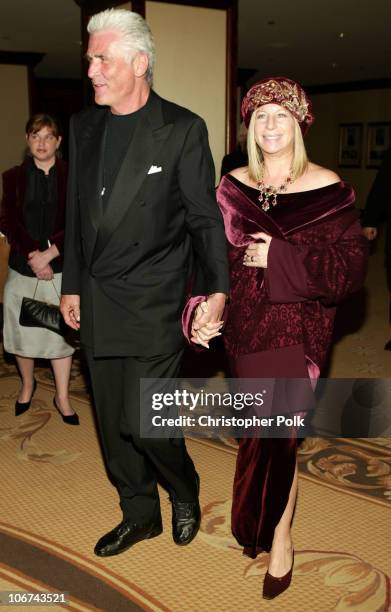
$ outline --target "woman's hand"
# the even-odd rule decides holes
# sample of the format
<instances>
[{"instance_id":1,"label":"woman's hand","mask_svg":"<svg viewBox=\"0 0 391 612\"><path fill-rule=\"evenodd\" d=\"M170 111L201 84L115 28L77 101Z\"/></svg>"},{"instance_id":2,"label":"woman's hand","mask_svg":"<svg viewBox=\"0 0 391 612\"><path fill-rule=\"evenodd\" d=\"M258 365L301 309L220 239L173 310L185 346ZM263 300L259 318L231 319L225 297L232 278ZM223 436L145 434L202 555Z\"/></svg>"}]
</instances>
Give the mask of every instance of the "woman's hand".
<instances>
[{"instance_id":1,"label":"woman's hand","mask_svg":"<svg viewBox=\"0 0 391 612\"><path fill-rule=\"evenodd\" d=\"M245 252L243 261L243 265L250 267L256 267L267 268L267 263L268 253L272 237L262 232L260 232L251 236L258 241L260 239L264 242L258 242L249 244Z\"/></svg>"},{"instance_id":2,"label":"woman's hand","mask_svg":"<svg viewBox=\"0 0 391 612\"><path fill-rule=\"evenodd\" d=\"M53 279L54 275L52 267L48 264L38 272L36 272L36 278L40 280L44 280L48 281Z\"/></svg>"},{"instance_id":3,"label":"woman's hand","mask_svg":"<svg viewBox=\"0 0 391 612\"><path fill-rule=\"evenodd\" d=\"M33 251L28 254L28 264L34 273L36 274L46 267L53 259L59 256L59 252L55 244L52 244L49 248L44 251L37 250Z\"/></svg>"},{"instance_id":4,"label":"woman's hand","mask_svg":"<svg viewBox=\"0 0 391 612\"><path fill-rule=\"evenodd\" d=\"M45 269L51 261L46 251L43 252L38 250L34 250L28 254L28 264L34 273L36 274Z\"/></svg>"},{"instance_id":5,"label":"woman's hand","mask_svg":"<svg viewBox=\"0 0 391 612\"><path fill-rule=\"evenodd\" d=\"M209 349L209 341L213 338L221 335L220 330L223 325L223 321L219 320L212 323L211 321L203 323L204 318L209 309L208 302L204 301L198 306L195 313L191 330L191 341L196 344L199 344Z\"/></svg>"}]
</instances>

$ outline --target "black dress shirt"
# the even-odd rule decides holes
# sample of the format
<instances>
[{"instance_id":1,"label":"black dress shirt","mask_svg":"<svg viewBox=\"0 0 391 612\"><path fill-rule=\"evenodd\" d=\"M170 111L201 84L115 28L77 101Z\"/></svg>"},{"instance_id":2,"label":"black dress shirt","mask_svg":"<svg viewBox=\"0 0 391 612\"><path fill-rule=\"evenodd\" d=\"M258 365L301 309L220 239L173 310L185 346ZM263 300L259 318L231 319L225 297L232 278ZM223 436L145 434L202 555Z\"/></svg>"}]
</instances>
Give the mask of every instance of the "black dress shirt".
<instances>
[{"instance_id":1,"label":"black dress shirt","mask_svg":"<svg viewBox=\"0 0 391 612\"><path fill-rule=\"evenodd\" d=\"M32 159L27 168L27 183L24 204L24 217L25 227L31 237L39 242L39 250L44 251L49 247L48 238L53 233L57 209L57 188L56 169L55 164L51 167L48 174L37 167ZM22 254L15 252L10 259L9 264L11 268L24 275L34 277L35 275ZM61 271L61 262L56 258L49 263L55 273Z\"/></svg>"}]
</instances>

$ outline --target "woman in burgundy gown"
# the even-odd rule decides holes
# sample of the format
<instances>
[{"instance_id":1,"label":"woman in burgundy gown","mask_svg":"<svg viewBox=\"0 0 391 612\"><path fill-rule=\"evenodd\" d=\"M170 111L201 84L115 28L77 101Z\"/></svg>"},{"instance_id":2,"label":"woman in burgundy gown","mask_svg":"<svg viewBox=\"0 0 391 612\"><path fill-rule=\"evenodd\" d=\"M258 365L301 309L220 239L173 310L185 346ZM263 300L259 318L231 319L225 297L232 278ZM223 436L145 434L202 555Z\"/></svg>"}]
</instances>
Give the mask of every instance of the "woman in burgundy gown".
<instances>
[{"instance_id":1,"label":"woman in burgundy gown","mask_svg":"<svg viewBox=\"0 0 391 612\"><path fill-rule=\"evenodd\" d=\"M222 179L217 192L218 201L224 217L231 267L231 290L228 320L223 335L234 376L245 378L298 378L319 376L331 343L335 306L350 293L360 288L365 278L367 258L367 244L361 233L353 189L333 172L308 161L302 137L313 122L310 102L300 85L286 78L278 77L260 81L249 90L242 103L242 116L248 128L249 165L233 171ZM248 555L254 558L261 550L270 551L269 566L264 582L263 596L269 600L289 587L293 565L293 548L290 529L297 493L297 437L293 429L289 437L276 439L250 438L240 440L234 483L232 518L232 533ZM218 329L193 330L193 338L207 343Z\"/></svg>"}]
</instances>

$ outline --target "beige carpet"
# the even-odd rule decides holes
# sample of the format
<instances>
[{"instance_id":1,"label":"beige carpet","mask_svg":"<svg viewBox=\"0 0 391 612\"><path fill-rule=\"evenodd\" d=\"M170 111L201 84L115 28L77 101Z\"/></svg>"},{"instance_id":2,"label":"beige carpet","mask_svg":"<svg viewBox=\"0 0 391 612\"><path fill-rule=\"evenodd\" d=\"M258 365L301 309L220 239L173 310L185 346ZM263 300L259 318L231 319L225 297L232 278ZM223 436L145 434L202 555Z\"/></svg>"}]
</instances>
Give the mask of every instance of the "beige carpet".
<instances>
[{"instance_id":1,"label":"beige carpet","mask_svg":"<svg viewBox=\"0 0 391 612\"><path fill-rule=\"evenodd\" d=\"M391 351L384 351L385 342L391 339L391 327L389 321L389 295L386 283L384 267L384 246L381 238L379 243L372 246L372 251L366 285L364 289L351 297L348 301L341 305L337 313L336 332L338 339L333 349L330 370L330 377L391 378Z\"/></svg>"},{"instance_id":2,"label":"beige carpet","mask_svg":"<svg viewBox=\"0 0 391 612\"><path fill-rule=\"evenodd\" d=\"M230 533L229 519L236 448L207 441L188 440L188 446L201 477L202 528L198 538L184 550L173 544L170 532L170 504L163 492L162 507L165 530L159 538L141 543L118 557L103 560L93 556L92 549L97 539L121 519L116 493L106 478L84 381L76 359L72 375L73 405L80 415L81 427L65 426L52 405L53 387L50 371L44 367L37 370L38 388L30 411L16 420L12 413L19 383L12 361L0 361L0 449L2 461L2 481L0 503L0 591L63 591L69 594L69 605L60 608L76 610L163 610L175 612L223 612L269 610L307 612L346 611L369 612L390 610L391 551L390 546L391 508L391 440L307 440L300 453L300 491L293 531L296 557L292 587L274 602L264 602L260 597L262 578L267 565L267 555L263 554L255 561L244 557ZM372 261L370 278L372 297L365 323L337 343L331 370L332 376L391 376L390 355L382 350L390 332L387 323L388 306L381 271L381 257L379 253ZM60 606L42 605L41 610L56 609ZM21 606L6 607L11 610L26 609Z\"/></svg>"},{"instance_id":3,"label":"beige carpet","mask_svg":"<svg viewBox=\"0 0 391 612\"><path fill-rule=\"evenodd\" d=\"M1 590L16 590L34 586L40 590L60 590L70 593L71 609L139 609L183 611L236 610L258 610L260 605L260 586L268 555L262 555L255 561L244 557L230 534L229 521L231 491L236 451L207 442L188 441L189 449L202 478L201 500L203 509L203 520L201 534L191 546L182 550L172 543L170 531L170 505L164 494L163 503L164 534L157 539L137 545L134 549L116 558L101 560L92 555L92 547L97 538L120 519L116 493L106 479L96 438L90 407L85 401L73 400L81 418L81 428L65 427L51 405L52 388L40 383L31 410L16 421L10 410L18 389L18 379L13 376L2 377L1 422L1 445L3 474L0 534L2 557L0 572ZM268 609L311 610L386 610L391 560L386 545L390 525L391 507L386 503L374 503L368 495L350 495L350 488L340 481L323 484L322 479L303 476L301 483L294 533L296 563L293 587L276 602L267 605Z\"/></svg>"},{"instance_id":4,"label":"beige carpet","mask_svg":"<svg viewBox=\"0 0 391 612\"><path fill-rule=\"evenodd\" d=\"M119 557L101 560L93 555L92 548L97 538L120 519L116 494L106 478L95 433L91 410L87 401L74 398L74 405L80 415L81 425L78 429L65 426L51 405L53 390L49 384L40 382L30 412L15 420L11 410L19 385L17 377L8 375L1 378L0 414L1 418L0 438L3 478L1 499L0 546L0 590L32 589L69 592L71 602L70 609L205 611L258 610L260 606L273 610L387 610L389 605L389 575L391 571L391 557L387 549L391 514L391 504L379 495L374 500L363 485L358 493L349 479L354 472L354 465L331 445L325 449L325 441L309 441L299 458L304 465L294 531L296 554L295 576L292 588L277 601L266 605L260 599L261 578L267 564L267 555L261 555L256 562L244 557L230 534L229 521L232 478L235 460L235 450L203 441L189 441L188 446L202 479L201 499L203 510L203 521L200 535L191 546L181 550L172 543L170 531L170 505L163 493L163 515L165 530L161 537L138 545ZM391 449L382 448L383 464L391 466ZM347 453L356 448L363 452L362 442L353 446L346 443ZM324 458L324 451L331 451L335 461Z\"/></svg>"}]
</instances>

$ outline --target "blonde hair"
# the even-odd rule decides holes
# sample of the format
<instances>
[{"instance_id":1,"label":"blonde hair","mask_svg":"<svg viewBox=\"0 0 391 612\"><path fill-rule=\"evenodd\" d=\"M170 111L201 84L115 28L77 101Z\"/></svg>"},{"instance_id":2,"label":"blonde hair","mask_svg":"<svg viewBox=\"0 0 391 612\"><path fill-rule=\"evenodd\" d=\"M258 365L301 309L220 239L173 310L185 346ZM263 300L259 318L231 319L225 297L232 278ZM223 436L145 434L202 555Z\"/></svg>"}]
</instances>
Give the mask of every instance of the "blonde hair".
<instances>
[{"instance_id":1,"label":"blonde hair","mask_svg":"<svg viewBox=\"0 0 391 612\"><path fill-rule=\"evenodd\" d=\"M251 117L248 129L247 141L248 161L248 172L251 180L258 182L262 180L263 155L261 149L256 141L255 134L256 108ZM292 172L292 179L295 180L304 174L308 165L308 159L301 130L297 119L291 115L294 122L294 138L293 149Z\"/></svg>"}]
</instances>

